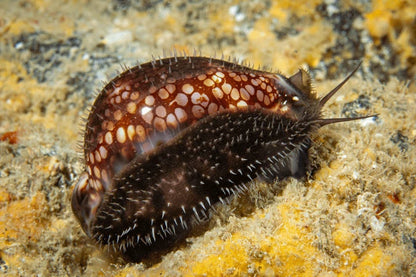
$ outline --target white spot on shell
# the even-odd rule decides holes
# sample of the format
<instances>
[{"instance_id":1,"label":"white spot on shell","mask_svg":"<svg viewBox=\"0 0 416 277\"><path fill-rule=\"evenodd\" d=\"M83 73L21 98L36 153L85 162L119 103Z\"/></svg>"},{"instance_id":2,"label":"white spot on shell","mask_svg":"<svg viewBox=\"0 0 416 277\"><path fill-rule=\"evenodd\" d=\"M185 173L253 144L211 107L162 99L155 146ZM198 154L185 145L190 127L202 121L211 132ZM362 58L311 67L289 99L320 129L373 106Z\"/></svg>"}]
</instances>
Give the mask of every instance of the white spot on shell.
<instances>
[{"instance_id":1,"label":"white spot on shell","mask_svg":"<svg viewBox=\"0 0 416 277\"><path fill-rule=\"evenodd\" d=\"M250 99L250 95L245 88L240 88L240 94L242 99L247 101L248 100Z\"/></svg>"},{"instance_id":2,"label":"white spot on shell","mask_svg":"<svg viewBox=\"0 0 416 277\"><path fill-rule=\"evenodd\" d=\"M143 142L146 138L146 133L145 128L141 125L137 125L136 128L136 132L138 136L138 141Z\"/></svg>"},{"instance_id":3,"label":"white spot on shell","mask_svg":"<svg viewBox=\"0 0 416 277\"><path fill-rule=\"evenodd\" d=\"M114 128L114 123L112 121L108 121L107 124L107 130L112 131Z\"/></svg>"},{"instance_id":4,"label":"white spot on shell","mask_svg":"<svg viewBox=\"0 0 416 277\"><path fill-rule=\"evenodd\" d=\"M162 118L166 116L166 108L163 106L160 106L156 107L155 111L156 115Z\"/></svg>"},{"instance_id":5,"label":"white spot on shell","mask_svg":"<svg viewBox=\"0 0 416 277\"><path fill-rule=\"evenodd\" d=\"M101 173L98 167L96 166L94 166L94 175L98 178L102 177L101 176Z\"/></svg>"},{"instance_id":6,"label":"white spot on shell","mask_svg":"<svg viewBox=\"0 0 416 277\"><path fill-rule=\"evenodd\" d=\"M101 177L105 184L108 184L109 183L109 179L107 171L104 169L102 170L101 171ZM106 187L106 191L108 188L109 187Z\"/></svg>"},{"instance_id":7,"label":"white spot on shell","mask_svg":"<svg viewBox=\"0 0 416 277\"><path fill-rule=\"evenodd\" d=\"M221 86L223 91L223 92L228 95L230 94L232 87L230 84L226 83L225 83Z\"/></svg>"},{"instance_id":8,"label":"white spot on shell","mask_svg":"<svg viewBox=\"0 0 416 277\"><path fill-rule=\"evenodd\" d=\"M133 140L133 138L135 134L135 129L133 125L129 125L127 128L127 134L130 140Z\"/></svg>"},{"instance_id":9,"label":"white spot on shell","mask_svg":"<svg viewBox=\"0 0 416 277\"><path fill-rule=\"evenodd\" d=\"M182 106L186 106L188 102L188 96L186 94L182 93L179 93L177 94L175 99L178 105Z\"/></svg>"},{"instance_id":10,"label":"white spot on shell","mask_svg":"<svg viewBox=\"0 0 416 277\"><path fill-rule=\"evenodd\" d=\"M204 115L205 111L205 110L202 106L198 105L194 105L192 108L192 112L195 117L198 118L202 117Z\"/></svg>"},{"instance_id":11,"label":"white spot on shell","mask_svg":"<svg viewBox=\"0 0 416 277\"><path fill-rule=\"evenodd\" d=\"M246 85L245 88L248 92L250 95L254 95L255 94L255 90L253 86L249 85Z\"/></svg>"},{"instance_id":12,"label":"white spot on shell","mask_svg":"<svg viewBox=\"0 0 416 277\"><path fill-rule=\"evenodd\" d=\"M141 110L141 114L143 119L146 123L151 124L154 114L153 116L152 108L148 107L143 107Z\"/></svg>"},{"instance_id":13,"label":"white spot on shell","mask_svg":"<svg viewBox=\"0 0 416 277\"><path fill-rule=\"evenodd\" d=\"M176 86L172 84L167 84L166 87L167 91L171 94L176 90Z\"/></svg>"},{"instance_id":14,"label":"white spot on shell","mask_svg":"<svg viewBox=\"0 0 416 277\"><path fill-rule=\"evenodd\" d=\"M222 80L223 79L215 75L214 75L210 78L216 83L220 83Z\"/></svg>"},{"instance_id":15,"label":"white spot on shell","mask_svg":"<svg viewBox=\"0 0 416 277\"><path fill-rule=\"evenodd\" d=\"M233 78L236 82L241 82L241 77L238 75Z\"/></svg>"},{"instance_id":16,"label":"white spot on shell","mask_svg":"<svg viewBox=\"0 0 416 277\"><path fill-rule=\"evenodd\" d=\"M122 117L123 114L121 110L117 110L112 114L114 115L114 119L117 121L119 121Z\"/></svg>"},{"instance_id":17,"label":"white spot on shell","mask_svg":"<svg viewBox=\"0 0 416 277\"><path fill-rule=\"evenodd\" d=\"M210 105L209 103L208 110L208 114L211 115L217 112L218 110L218 105L215 103L211 103Z\"/></svg>"},{"instance_id":18,"label":"white spot on shell","mask_svg":"<svg viewBox=\"0 0 416 277\"><path fill-rule=\"evenodd\" d=\"M151 86L149 89L149 93L152 94L156 92L157 90L158 89L154 86Z\"/></svg>"},{"instance_id":19,"label":"white spot on shell","mask_svg":"<svg viewBox=\"0 0 416 277\"><path fill-rule=\"evenodd\" d=\"M259 84L259 82L255 79L254 78L250 80L253 86L258 86Z\"/></svg>"},{"instance_id":20,"label":"white spot on shell","mask_svg":"<svg viewBox=\"0 0 416 277\"><path fill-rule=\"evenodd\" d=\"M224 73L220 72L216 72L215 75L221 78L224 78L225 77Z\"/></svg>"},{"instance_id":21,"label":"white spot on shell","mask_svg":"<svg viewBox=\"0 0 416 277\"><path fill-rule=\"evenodd\" d=\"M269 105L270 104L270 100L269 96L266 95L264 98L264 103L265 105Z\"/></svg>"},{"instance_id":22,"label":"white spot on shell","mask_svg":"<svg viewBox=\"0 0 416 277\"><path fill-rule=\"evenodd\" d=\"M93 153L90 153L89 156L90 163L93 164L95 163L95 159Z\"/></svg>"},{"instance_id":23,"label":"white spot on shell","mask_svg":"<svg viewBox=\"0 0 416 277\"><path fill-rule=\"evenodd\" d=\"M214 85L215 84L213 80L209 79L205 79L203 83L205 86L210 87Z\"/></svg>"},{"instance_id":24,"label":"white spot on shell","mask_svg":"<svg viewBox=\"0 0 416 277\"><path fill-rule=\"evenodd\" d=\"M96 150L95 153L95 158L97 162L97 163L101 162L102 159L101 158L100 154L98 150Z\"/></svg>"},{"instance_id":25,"label":"white spot on shell","mask_svg":"<svg viewBox=\"0 0 416 277\"><path fill-rule=\"evenodd\" d=\"M246 102L242 100L241 100L237 103L237 107L240 108L244 108L248 106Z\"/></svg>"},{"instance_id":26,"label":"white spot on shell","mask_svg":"<svg viewBox=\"0 0 416 277\"><path fill-rule=\"evenodd\" d=\"M174 115L171 113L167 115L166 120L167 125L173 128L176 128L178 125L177 119L176 119L175 115Z\"/></svg>"},{"instance_id":27,"label":"white spot on shell","mask_svg":"<svg viewBox=\"0 0 416 277\"><path fill-rule=\"evenodd\" d=\"M159 117L156 117L153 124L154 124L155 129L161 132L166 130L166 124L165 120Z\"/></svg>"},{"instance_id":28,"label":"white spot on shell","mask_svg":"<svg viewBox=\"0 0 416 277\"><path fill-rule=\"evenodd\" d=\"M198 75L197 79L198 77L198 80L202 81L206 79L208 77L204 74L200 74L202 75Z\"/></svg>"},{"instance_id":29,"label":"white spot on shell","mask_svg":"<svg viewBox=\"0 0 416 277\"><path fill-rule=\"evenodd\" d=\"M107 132L105 135L104 139L107 144L110 145L112 144L113 140L112 134L111 132Z\"/></svg>"},{"instance_id":30,"label":"white spot on shell","mask_svg":"<svg viewBox=\"0 0 416 277\"><path fill-rule=\"evenodd\" d=\"M192 85L188 84L184 84L182 87L182 91L187 94L191 94L194 90L194 87Z\"/></svg>"},{"instance_id":31,"label":"white spot on shell","mask_svg":"<svg viewBox=\"0 0 416 277\"><path fill-rule=\"evenodd\" d=\"M134 92L130 94L130 99L133 100L137 100L139 97L139 92Z\"/></svg>"},{"instance_id":32,"label":"white spot on shell","mask_svg":"<svg viewBox=\"0 0 416 277\"><path fill-rule=\"evenodd\" d=\"M259 90L258 89L256 94L258 101L263 102L264 98L264 94L263 91Z\"/></svg>"},{"instance_id":33,"label":"white spot on shell","mask_svg":"<svg viewBox=\"0 0 416 277\"><path fill-rule=\"evenodd\" d=\"M237 89L235 88L233 88L231 92L231 98L234 100L238 100L240 97L240 95Z\"/></svg>"},{"instance_id":34,"label":"white spot on shell","mask_svg":"<svg viewBox=\"0 0 416 277\"><path fill-rule=\"evenodd\" d=\"M95 190L100 191L104 190L103 189L103 187L100 181L96 180L93 180L92 182Z\"/></svg>"},{"instance_id":35,"label":"white spot on shell","mask_svg":"<svg viewBox=\"0 0 416 277\"><path fill-rule=\"evenodd\" d=\"M213 90L212 88L212 92L214 96L218 99L222 99L224 95L223 91L220 88L216 87Z\"/></svg>"},{"instance_id":36,"label":"white spot on shell","mask_svg":"<svg viewBox=\"0 0 416 277\"><path fill-rule=\"evenodd\" d=\"M155 99L152 95L148 95L145 99L145 104L148 106L152 106L154 104L155 100Z\"/></svg>"},{"instance_id":37,"label":"white spot on shell","mask_svg":"<svg viewBox=\"0 0 416 277\"><path fill-rule=\"evenodd\" d=\"M208 105L209 101L209 99L207 95L205 94L201 94L198 92L194 92L191 96L191 102L194 104L200 104L205 107Z\"/></svg>"},{"instance_id":38,"label":"white spot on shell","mask_svg":"<svg viewBox=\"0 0 416 277\"><path fill-rule=\"evenodd\" d=\"M117 130L116 135L117 141L120 143L124 143L126 140L126 135L125 131L123 127L119 127Z\"/></svg>"},{"instance_id":39,"label":"white spot on shell","mask_svg":"<svg viewBox=\"0 0 416 277\"><path fill-rule=\"evenodd\" d=\"M106 148L104 146L100 146L99 149L102 159L106 159L107 157L108 152Z\"/></svg>"},{"instance_id":40,"label":"white spot on shell","mask_svg":"<svg viewBox=\"0 0 416 277\"><path fill-rule=\"evenodd\" d=\"M129 98L129 92L128 91L124 91L121 96L122 96L122 97L124 100Z\"/></svg>"},{"instance_id":41,"label":"white spot on shell","mask_svg":"<svg viewBox=\"0 0 416 277\"><path fill-rule=\"evenodd\" d=\"M163 100L168 98L169 96L169 92L164 88L163 88L159 90L158 95L162 100L163 98Z\"/></svg>"},{"instance_id":42,"label":"white spot on shell","mask_svg":"<svg viewBox=\"0 0 416 277\"><path fill-rule=\"evenodd\" d=\"M175 108L175 113L176 117L180 123L182 123L186 121L188 117L186 111L184 109L180 108Z\"/></svg>"},{"instance_id":43,"label":"white spot on shell","mask_svg":"<svg viewBox=\"0 0 416 277\"><path fill-rule=\"evenodd\" d=\"M130 102L126 105L128 106L126 107L128 112L131 114L134 114L136 111L136 104L134 102Z\"/></svg>"}]
</instances>

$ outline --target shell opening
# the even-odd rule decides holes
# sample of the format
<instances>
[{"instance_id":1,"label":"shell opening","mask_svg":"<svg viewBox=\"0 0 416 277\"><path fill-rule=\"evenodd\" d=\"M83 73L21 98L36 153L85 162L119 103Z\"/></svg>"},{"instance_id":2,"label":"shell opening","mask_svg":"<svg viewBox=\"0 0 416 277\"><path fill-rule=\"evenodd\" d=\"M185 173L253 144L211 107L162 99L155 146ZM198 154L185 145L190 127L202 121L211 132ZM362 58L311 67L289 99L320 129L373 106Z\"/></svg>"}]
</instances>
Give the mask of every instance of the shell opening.
<instances>
[{"instance_id":1,"label":"shell opening","mask_svg":"<svg viewBox=\"0 0 416 277\"><path fill-rule=\"evenodd\" d=\"M92 223L95 218L97 210L101 203L102 199L102 194L91 186L89 176L86 172L84 172L75 186L72 195L72 199L71 203L73 212L80 223L84 231L90 236L90 228Z\"/></svg>"}]
</instances>

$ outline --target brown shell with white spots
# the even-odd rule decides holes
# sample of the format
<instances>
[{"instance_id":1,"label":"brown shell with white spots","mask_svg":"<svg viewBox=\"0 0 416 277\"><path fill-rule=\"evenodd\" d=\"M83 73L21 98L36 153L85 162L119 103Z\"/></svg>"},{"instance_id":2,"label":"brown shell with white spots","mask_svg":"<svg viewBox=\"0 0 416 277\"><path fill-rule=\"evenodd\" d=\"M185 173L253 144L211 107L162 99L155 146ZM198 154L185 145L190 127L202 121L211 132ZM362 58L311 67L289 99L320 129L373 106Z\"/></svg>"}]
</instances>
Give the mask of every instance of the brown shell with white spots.
<instances>
[{"instance_id":1,"label":"brown shell with white spots","mask_svg":"<svg viewBox=\"0 0 416 277\"><path fill-rule=\"evenodd\" d=\"M281 111L284 106L283 102L288 100L276 88L273 74L262 72L220 60L198 57L178 58L165 59L135 67L125 72L109 83L103 90L95 102L89 119L85 137L85 156L88 174L97 187L108 185L114 173L112 169L117 162L122 164L129 161L136 155L150 151L158 144L172 138L177 132L201 118L226 110L244 109L250 106ZM155 132L161 135L155 137Z\"/></svg>"}]
</instances>

